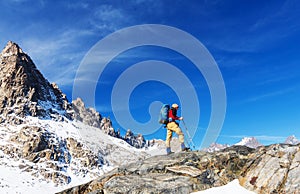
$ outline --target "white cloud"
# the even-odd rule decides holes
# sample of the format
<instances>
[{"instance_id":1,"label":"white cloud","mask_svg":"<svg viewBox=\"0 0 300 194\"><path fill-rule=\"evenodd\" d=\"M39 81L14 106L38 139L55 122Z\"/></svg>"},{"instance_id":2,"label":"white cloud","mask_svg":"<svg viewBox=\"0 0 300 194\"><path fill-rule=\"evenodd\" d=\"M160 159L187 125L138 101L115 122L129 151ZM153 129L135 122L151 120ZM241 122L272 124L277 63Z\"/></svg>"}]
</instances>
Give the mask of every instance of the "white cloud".
<instances>
[{"instance_id":1,"label":"white cloud","mask_svg":"<svg viewBox=\"0 0 300 194\"><path fill-rule=\"evenodd\" d=\"M125 13L122 9L113 7L114 6L108 5L101 5L100 7L95 10L93 14L93 18L90 19L90 22L94 28L98 31L100 31L103 35L109 32L109 33L118 29L120 29L120 27L124 27L128 24L130 23L131 16Z\"/></svg>"},{"instance_id":2,"label":"white cloud","mask_svg":"<svg viewBox=\"0 0 300 194\"><path fill-rule=\"evenodd\" d=\"M285 24L293 20L297 20L299 18L295 18L295 13L297 10L297 1L293 0L287 0L282 2L283 3L282 6L279 7L277 11L272 14L265 15L265 17L258 19L256 23L249 29L252 31L259 30L260 28L264 28L271 25L274 26L274 24ZM293 28L296 26L292 25L285 25L285 27ZM298 27L300 26L299 22L293 22L294 25L295 23ZM287 34L277 34L280 36L287 36ZM296 14L297 16L298 14L296 12Z\"/></svg>"},{"instance_id":3,"label":"white cloud","mask_svg":"<svg viewBox=\"0 0 300 194\"><path fill-rule=\"evenodd\" d=\"M254 96L250 98L244 100L243 103L252 102L253 102L263 99L276 96L285 94L299 89L299 87L295 86L296 87L291 87L280 90L275 91L267 93L262 94L260 95Z\"/></svg>"},{"instance_id":4,"label":"white cloud","mask_svg":"<svg viewBox=\"0 0 300 194\"><path fill-rule=\"evenodd\" d=\"M82 30L71 29L60 34L54 34L44 38L31 37L23 39L20 43L20 45L27 54L31 57L38 68L50 82L55 82L59 85L70 86L73 84L73 80L78 66L86 51L80 48L80 38L91 35L90 31Z\"/></svg>"}]
</instances>

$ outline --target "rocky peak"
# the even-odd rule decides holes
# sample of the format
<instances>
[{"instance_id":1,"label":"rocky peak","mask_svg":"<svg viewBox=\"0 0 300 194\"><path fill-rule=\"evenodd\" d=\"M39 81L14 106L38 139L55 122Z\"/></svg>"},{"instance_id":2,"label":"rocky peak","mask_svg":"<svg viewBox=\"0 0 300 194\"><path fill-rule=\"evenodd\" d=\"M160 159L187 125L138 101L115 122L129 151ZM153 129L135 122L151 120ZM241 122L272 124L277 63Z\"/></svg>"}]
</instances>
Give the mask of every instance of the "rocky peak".
<instances>
[{"instance_id":1,"label":"rocky peak","mask_svg":"<svg viewBox=\"0 0 300 194\"><path fill-rule=\"evenodd\" d=\"M209 152L213 152L220 151L224 149L229 147L229 145L227 144L223 144L213 143L208 147L203 149L203 151Z\"/></svg>"},{"instance_id":2,"label":"rocky peak","mask_svg":"<svg viewBox=\"0 0 300 194\"><path fill-rule=\"evenodd\" d=\"M287 138L284 143L287 144L296 145L300 143L300 141L293 135L288 137Z\"/></svg>"},{"instance_id":3,"label":"rocky peak","mask_svg":"<svg viewBox=\"0 0 300 194\"><path fill-rule=\"evenodd\" d=\"M244 137L241 141L235 144L235 145L239 145L246 146L252 148L256 148L260 146L262 146L262 144L258 142L258 140L254 137Z\"/></svg>"},{"instance_id":4,"label":"rocky peak","mask_svg":"<svg viewBox=\"0 0 300 194\"><path fill-rule=\"evenodd\" d=\"M63 94L55 84L50 84L36 67L30 57L25 53L22 50L16 43L9 41L3 50L0 55L0 112L3 116L0 122L6 119L12 114L23 117L28 115L32 116L49 117L54 114L68 116L66 112L70 107L65 95Z\"/></svg>"},{"instance_id":5,"label":"rocky peak","mask_svg":"<svg viewBox=\"0 0 300 194\"><path fill-rule=\"evenodd\" d=\"M101 127L101 123L102 117L94 108L86 108L84 103L81 98L77 98L77 99L72 101L72 106L74 110L74 117L75 119L84 123L90 126L96 127L99 128Z\"/></svg>"},{"instance_id":6,"label":"rocky peak","mask_svg":"<svg viewBox=\"0 0 300 194\"><path fill-rule=\"evenodd\" d=\"M4 49L3 48L2 55L5 56L9 56L23 54L23 52L21 48L15 43L11 41L9 41Z\"/></svg>"},{"instance_id":7,"label":"rocky peak","mask_svg":"<svg viewBox=\"0 0 300 194\"><path fill-rule=\"evenodd\" d=\"M129 129L128 129L125 135L124 140L131 145L137 148L141 148L147 146L147 142L144 138L142 134L134 135L134 133Z\"/></svg>"}]
</instances>

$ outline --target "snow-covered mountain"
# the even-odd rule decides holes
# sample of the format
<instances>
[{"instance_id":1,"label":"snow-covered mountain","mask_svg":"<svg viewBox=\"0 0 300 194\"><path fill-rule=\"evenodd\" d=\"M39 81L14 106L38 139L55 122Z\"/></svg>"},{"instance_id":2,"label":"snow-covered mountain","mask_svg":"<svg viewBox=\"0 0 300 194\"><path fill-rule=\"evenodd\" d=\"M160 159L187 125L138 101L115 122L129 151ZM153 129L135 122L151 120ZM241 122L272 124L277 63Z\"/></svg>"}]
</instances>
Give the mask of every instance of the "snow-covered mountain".
<instances>
[{"instance_id":1,"label":"snow-covered mountain","mask_svg":"<svg viewBox=\"0 0 300 194\"><path fill-rule=\"evenodd\" d=\"M296 145L300 143L300 141L294 136L296 135L292 135L288 137L287 138L284 143L287 144Z\"/></svg>"},{"instance_id":2,"label":"snow-covered mountain","mask_svg":"<svg viewBox=\"0 0 300 194\"><path fill-rule=\"evenodd\" d=\"M263 145L260 143L259 142L255 137L244 137L241 141L235 144L236 145L241 145L246 146L252 148L256 148Z\"/></svg>"},{"instance_id":3,"label":"snow-covered mountain","mask_svg":"<svg viewBox=\"0 0 300 194\"><path fill-rule=\"evenodd\" d=\"M142 136L130 133L126 137L114 136L111 132L115 132L109 119L103 117L95 110L84 107L84 103L79 100L69 103L66 97L61 91L56 84L51 84L44 77L27 54L14 42L9 42L0 54L0 170L0 193L53 193L72 186L86 182L99 176L117 166L144 159L152 155L162 154L162 150L155 146L147 147ZM133 145L143 147L137 150Z\"/></svg>"},{"instance_id":4,"label":"snow-covered mountain","mask_svg":"<svg viewBox=\"0 0 300 194\"><path fill-rule=\"evenodd\" d=\"M244 137L241 141L235 144L234 145L245 146L249 147L250 148L256 148L263 145L260 143L259 143L257 139L253 137ZM221 151L226 148L231 147L232 145L226 144L224 144L212 143L209 147L205 148L202 149L202 151L208 152L212 153L213 152Z\"/></svg>"},{"instance_id":5,"label":"snow-covered mountain","mask_svg":"<svg viewBox=\"0 0 300 194\"><path fill-rule=\"evenodd\" d=\"M231 146L227 144L223 144L213 143L207 148L202 149L203 151L208 152L213 152L220 151L228 147L229 147Z\"/></svg>"}]
</instances>

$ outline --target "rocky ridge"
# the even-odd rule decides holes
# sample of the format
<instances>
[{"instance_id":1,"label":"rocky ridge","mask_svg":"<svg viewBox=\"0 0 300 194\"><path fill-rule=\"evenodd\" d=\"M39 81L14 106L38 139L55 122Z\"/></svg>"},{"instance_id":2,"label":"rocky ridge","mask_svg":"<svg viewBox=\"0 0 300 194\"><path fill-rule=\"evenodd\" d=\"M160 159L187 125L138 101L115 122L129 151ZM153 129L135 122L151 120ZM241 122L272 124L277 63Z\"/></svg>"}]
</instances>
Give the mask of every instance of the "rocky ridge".
<instances>
[{"instance_id":1,"label":"rocky ridge","mask_svg":"<svg viewBox=\"0 0 300 194\"><path fill-rule=\"evenodd\" d=\"M80 100L76 100L73 105L69 103L66 97L61 91L56 84L51 84L46 80L30 58L17 44L9 41L3 50L0 55L0 157L0 166L11 169L17 168L30 175L39 182L42 181L49 181L59 185L66 185L73 182L76 179L89 180L101 175L113 166L120 165L149 157L149 154L135 149L123 141L112 138L104 133L105 126L112 128L110 121L103 119L99 113L93 109L84 107L84 103ZM0 182L0 188L4 186Z\"/></svg>"},{"instance_id":2,"label":"rocky ridge","mask_svg":"<svg viewBox=\"0 0 300 194\"><path fill-rule=\"evenodd\" d=\"M74 110L74 119L84 123L85 124L98 128L102 127L101 126L102 116L93 108L86 108L84 103L81 98L77 98L77 99L72 101L72 107Z\"/></svg>"},{"instance_id":3,"label":"rocky ridge","mask_svg":"<svg viewBox=\"0 0 300 194\"><path fill-rule=\"evenodd\" d=\"M189 193L195 191L204 190L213 187L224 185L235 179L239 179L240 184L249 190L259 193L300 193L300 179L298 175L300 172L300 145L295 146L283 144L276 144L269 146L263 146L257 149L253 149L245 146L234 146L224 149L223 151L210 153L204 152L182 152L169 155L152 157L143 161L126 165L119 167L104 175L88 183L60 192L61 194L90 193Z\"/></svg>"},{"instance_id":4,"label":"rocky ridge","mask_svg":"<svg viewBox=\"0 0 300 194\"><path fill-rule=\"evenodd\" d=\"M94 127L99 128L105 133L113 137L115 137L123 140L129 144L130 145L136 148L142 148L147 147L150 145L148 141L146 141L142 134L139 134L135 135L129 128L127 131L124 137L120 135L120 130L116 131L113 127L110 118L106 117L102 117L99 112L98 112L93 108L87 108L82 100L83 99L78 98L77 99L72 101L72 106L74 110L74 119L90 126Z\"/></svg>"},{"instance_id":5,"label":"rocky ridge","mask_svg":"<svg viewBox=\"0 0 300 194\"><path fill-rule=\"evenodd\" d=\"M18 45L10 41L9 41L3 50L0 55L0 113L1 115L0 122L6 122L14 124L22 124L22 117L27 116L32 116L54 118L58 117L60 114L70 119L70 114L67 112L71 107L67 100L66 96L61 91L55 83L51 84L44 78L31 59Z\"/></svg>"},{"instance_id":6,"label":"rocky ridge","mask_svg":"<svg viewBox=\"0 0 300 194\"><path fill-rule=\"evenodd\" d=\"M21 162L19 168L35 177L50 180L57 184L66 184L70 182L71 178L66 171L72 168L74 174L81 174L77 171L79 166L83 169L88 166L90 170L83 173L83 176L94 173L93 170L101 167L104 163L98 155L87 148L83 144L79 134L74 127L70 124L74 112L65 95L61 91L55 83L51 84L43 76L31 59L16 43L9 41L3 50L0 55L0 125L1 129L0 138L1 157L7 159L0 161L0 165L9 166L11 161L17 161ZM58 131L66 135L58 135ZM73 133L68 135L65 133ZM55 127L50 125L56 125Z\"/></svg>"}]
</instances>

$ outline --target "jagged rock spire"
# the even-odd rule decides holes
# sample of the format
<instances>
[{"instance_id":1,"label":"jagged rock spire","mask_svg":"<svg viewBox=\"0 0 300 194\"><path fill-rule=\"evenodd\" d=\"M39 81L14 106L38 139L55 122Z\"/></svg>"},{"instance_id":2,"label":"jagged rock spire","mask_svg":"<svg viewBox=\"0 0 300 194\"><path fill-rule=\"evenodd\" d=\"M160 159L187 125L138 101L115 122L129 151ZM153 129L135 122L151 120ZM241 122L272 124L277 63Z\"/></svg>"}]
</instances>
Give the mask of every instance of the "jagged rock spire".
<instances>
[{"instance_id":1,"label":"jagged rock spire","mask_svg":"<svg viewBox=\"0 0 300 194\"><path fill-rule=\"evenodd\" d=\"M50 84L36 67L31 59L16 43L9 41L1 53L0 56L0 112L4 117L12 113L22 117L27 115L36 116L49 116L56 112L57 114L61 114L63 111L67 110L70 106L65 96L55 84Z\"/></svg>"},{"instance_id":2,"label":"jagged rock spire","mask_svg":"<svg viewBox=\"0 0 300 194\"><path fill-rule=\"evenodd\" d=\"M23 53L22 49L15 43L11 41L9 41L4 49L3 48L2 55L18 55L22 53Z\"/></svg>"}]
</instances>

